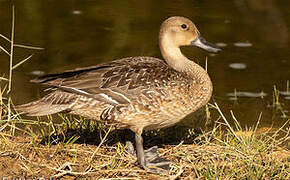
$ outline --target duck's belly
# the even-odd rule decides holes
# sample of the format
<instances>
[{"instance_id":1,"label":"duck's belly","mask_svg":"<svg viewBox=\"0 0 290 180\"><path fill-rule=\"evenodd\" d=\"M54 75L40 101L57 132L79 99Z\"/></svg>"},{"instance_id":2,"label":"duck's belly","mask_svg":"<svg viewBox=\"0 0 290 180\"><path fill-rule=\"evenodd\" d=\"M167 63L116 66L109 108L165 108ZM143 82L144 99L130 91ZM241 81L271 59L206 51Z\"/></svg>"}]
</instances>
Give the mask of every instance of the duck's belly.
<instances>
[{"instance_id":1,"label":"duck's belly","mask_svg":"<svg viewBox=\"0 0 290 180\"><path fill-rule=\"evenodd\" d=\"M164 106L158 110L154 111L142 111L142 113L136 112L137 113L128 114L124 120L121 121L129 125L130 127L133 126L147 130L162 128L171 126L175 124L185 117L189 113L188 109L184 108L179 108L175 107L175 109L173 104L168 103L167 106Z\"/></svg>"},{"instance_id":2,"label":"duck's belly","mask_svg":"<svg viewBox=\"0 0 290 180\"><path fill-rule=\"evenodd\" d=\"M163 128L171 126L177 123L185 117L191 113L197 110L206 104L210 98L211 92L200 91L200 87L195 87L195 89L193 90L189 88L175 89L168 90L167 98L162 99L161 97L154 97L150 100L141 98L132 105L131 106L128 111L123 113L119 118L120 122L126 123L130 127L132 126L138 129L143 128L141 129L149 130Z\"/></svg>"}]
</instances>

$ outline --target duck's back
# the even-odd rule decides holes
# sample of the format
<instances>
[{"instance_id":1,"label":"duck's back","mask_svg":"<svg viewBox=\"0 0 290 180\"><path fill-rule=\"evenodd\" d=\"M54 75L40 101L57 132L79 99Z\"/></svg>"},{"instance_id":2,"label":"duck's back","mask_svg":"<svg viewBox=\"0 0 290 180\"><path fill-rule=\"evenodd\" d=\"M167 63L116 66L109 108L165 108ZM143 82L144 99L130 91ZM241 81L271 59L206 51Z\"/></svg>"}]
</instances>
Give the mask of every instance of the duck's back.
<instances>
[{"instance_id":1,"label":"duck's back","mask_svg":"<svg viewBox=\"0 0 290 180\"><path fill-rule=\"evenodd\" d=\"M55 87L62 90L86 96L92 97L104 92L105 94L112 98L111 104L123 104L130 100L135 98L141 94L144 90L153 89L156 87L165 87L169 81L179 81L184 78L182 73L176 71L170 67L161 59L150 57L129 57L89 67L81 68L57 74L51 74L32 80L32 82L44 84ZM115 91L122 92L122 96L114 98L110 94L111 91Z\"/></svg>"}]
</instances>

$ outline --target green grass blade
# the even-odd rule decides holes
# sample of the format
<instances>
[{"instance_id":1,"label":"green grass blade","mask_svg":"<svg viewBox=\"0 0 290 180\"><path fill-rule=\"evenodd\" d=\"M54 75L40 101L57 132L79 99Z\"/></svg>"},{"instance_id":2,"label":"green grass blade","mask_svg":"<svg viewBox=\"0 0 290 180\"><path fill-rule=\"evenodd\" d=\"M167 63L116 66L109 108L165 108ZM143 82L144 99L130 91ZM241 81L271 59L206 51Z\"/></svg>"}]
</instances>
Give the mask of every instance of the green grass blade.
<instances>
[{"instance_id":1,"label":"green grass blade","mask_svg":"<svg viewBox=\"0 0 290 180\"><path fill-rule=\"evenodd\" d=\"M32 46L25 45L19 44L14 44L14 47L22 48L27 49L40 50L44 50L44 48Z\"/></svg>"},{"instance_id":2,"label":"green grass blade","mask_svg":"<svg viewBox=\"0 0 290 180\"><path fill-rule=\"evenodd\" d=\"M1 46L0 45L0 49L4 52L6 53L4 54L8 54L6 55L10 56L10 54L6 49Z\"/></svg>"},{"instance_id":3,"label":"green grass blade","mask_svg":"<svg viewBox=\"0 0 290 180\"><path fill-rule=\"evenodd\" d=\"M34 54L32 54L26 58L18 63L12 67L12 70L16 69L16 68L24 63L31 58Z\"/></svg>"},{"instance_id":4,"label":"green grass blade","mask_svg":"<svg viewBox=\"0 0 290 180\"><path fill-rule=\"evenodd\" d=\"M1 37L6 40L10 42L11 42L11 40L5 36L0 33L0 37Z\"/></svg>"}]
</instances>

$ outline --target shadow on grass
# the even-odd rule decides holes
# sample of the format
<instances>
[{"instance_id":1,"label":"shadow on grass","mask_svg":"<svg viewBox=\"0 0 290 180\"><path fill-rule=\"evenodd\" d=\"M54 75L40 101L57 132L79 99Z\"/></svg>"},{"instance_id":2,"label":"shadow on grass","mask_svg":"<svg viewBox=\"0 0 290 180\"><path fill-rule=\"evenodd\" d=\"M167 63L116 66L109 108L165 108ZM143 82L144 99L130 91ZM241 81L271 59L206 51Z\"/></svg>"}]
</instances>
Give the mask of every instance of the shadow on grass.
<instances>
[{"instance_id":1,"label":"shadow on grass","mask_svg":"<svg viewBox=\"0 0 290 180\"><path fill-rule=\"evenodd\" d=\"M200 130L193 129L185 126L178 125L168 128L164 129L145 132L143 133L144 145L145 148L151 147L157 145L155 146L161 147L165 145L179 145L183 140L183 144L192 144L195 138L202 133ZM98 145L102 142L102 139L105 134L103 130L94 129L93 131L85 129L68 129L64 132L58 133L51 134L53 135L43 137L40 144L45 145L55 145L59 143L67 143L69 139L77 138L73 143L81 144ZM131 130L127 129L118 129L116 130L112 130L108 135L106 139L103 144L111 146L119 142L125 144L127 140L135 143L135 135Z\"/></svg>"}]
</instances>

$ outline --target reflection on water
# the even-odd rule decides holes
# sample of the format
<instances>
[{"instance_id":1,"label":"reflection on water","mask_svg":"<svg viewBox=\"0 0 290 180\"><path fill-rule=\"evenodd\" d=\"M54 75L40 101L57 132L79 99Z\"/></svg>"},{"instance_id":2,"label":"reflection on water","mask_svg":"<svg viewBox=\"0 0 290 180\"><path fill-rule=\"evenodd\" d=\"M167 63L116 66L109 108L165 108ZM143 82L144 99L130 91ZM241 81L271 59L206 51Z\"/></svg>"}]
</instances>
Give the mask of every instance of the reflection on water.
<instances>
[{"instance_id":1,"label":"reflection on water","mask_svg":"<svg viewBox=\"0 0 290 180\"><path fill-rule=\"evenodd\" d=\"M262 98L268 95L267 94L267 93L262 92L258 93L250 92L242 92L238 91L238 92L227 93L227 96L236 97L245 97L254 98L258 97Z\"/></svg>"},{"instance_id":2,"label":"reflection on water","mask_svg":"<svg viewBox=\"0 0 290 180\"><path fill-rule=\"evenodd\" d=\"M223 48L223 52L217 55L208 53L196 48L185 47L181 50L191 59L196 60L200 65L205 66L205 60L208 56L208 71L213 82L215 98L225 113L232 109L237 113L238 120L244 125L253 125L257 119L257 114L263 111L262 126L281 125L286 121L266 106L272 102L273 85L276 85L282 96L280 100L286 112L290 108L289 95L282 95L286 88L286 83L290 76L290 67L289 34L290 20L289 11L290 1L258 0L237 0L233 1L223 0L199 1L201 0L167 1L163 0L157 1L150 0L144 1L122 1L118 0L106 1L58 1L54 0L48 1L31 0L29 1L14 1L16 8L16 43L29 44L46 48L42 51L29 51L16 49L15 59L22 59L31 53L35 53L34 57L15 71L13 84L14 104L21 104L37 98L41 92L42 86L29 83L29 79L44 73L53 73L109 61L123 57L144 55L162 58L158 46L158 34L160 23L169 16L180 15L188 17L194 21L205 38ZM10 32L11 10L11 1L3 0L0 3L0 33L9 36ZM6 55L0 51L0 75L7 74L8 61ZM238 99L238 103L228 100L228 96L235 97L244 97ZM0 38L0 45L9 48L8 44ZM237 89L237 94L227 94ZM257 93L252 92L265 92L265 95ZM261 96L265 98L252 98Z\"/></svg>"},{"instance_id":3,"label":"reflection on water","mask_svg":"<svg viewBox=\"0 0 290 180\"><path fill-rule=\"evenodd\" d=\"M43 72L45 71L35 70L30 73L31 74L37 76L41 76L45 75L45 72Z\"/></svg>"},{"instance_id":4,"label":"reflection on water","mask_svg":"<svg viewBox=\"0 0 290 180\"><path fill-rule=\"evenodd\" d=\"M251 47L252 45L252 43L248 42L238 42L234 43L234 46L241 47Z\"/></svg>"},{"instance_id":5,"label":"reflection on water","mask_svg":"<svg viewBox=\"0 0 290 180\"><path fill-rule=\"evenodd\" d=\"M228 45L226 43L220 42L215 44L218 46L221 47L226 47Z\"/></svg>"},{"instance_id":6,"label":"reflection on water","mask_svg":"<svg viewBox=\"0 0 290 180\"><path fill-rule=\"evenodd\" d=\"M73 9L72 14L76 15L80 15L82 12L78 10L74 10Z\"/></svg>"},{"instance_id":7,"label":"reflection on water","mask_svg":"<svg viewBox=\"0 0 290 180\"><path fill-rule=\"evenodd\" d=\"M281 96L284 97L284 99L289 100L290 100L290 91L289 90L287 91L279 91L279 94L283 95Z\"/></svg>"},{"instance_id":8,"label":"reflection on water","mask_svg":"<svg viewBox=\"0 0 290 180\"><path fill-rule=\"evenodd\" d=\"M230 66L229 67L233 69L246 69L247 65L243 63L232 63L228 65Z\"/></svg>"},{"instance_id":9,"label":"reflection on water","mask_svg":"<svg viewBox=\"0 0 290 180\"><path fill-rule=\"evenodd\" d=\"M280 91L279 93L282 95L286 96L290 96L290 91Z\"/></svg>"}]
</instances>

